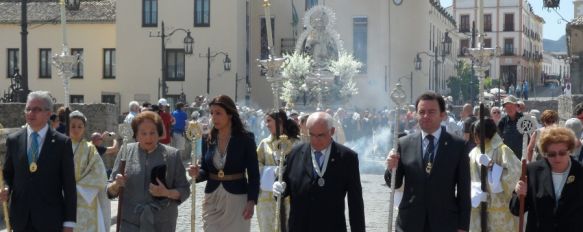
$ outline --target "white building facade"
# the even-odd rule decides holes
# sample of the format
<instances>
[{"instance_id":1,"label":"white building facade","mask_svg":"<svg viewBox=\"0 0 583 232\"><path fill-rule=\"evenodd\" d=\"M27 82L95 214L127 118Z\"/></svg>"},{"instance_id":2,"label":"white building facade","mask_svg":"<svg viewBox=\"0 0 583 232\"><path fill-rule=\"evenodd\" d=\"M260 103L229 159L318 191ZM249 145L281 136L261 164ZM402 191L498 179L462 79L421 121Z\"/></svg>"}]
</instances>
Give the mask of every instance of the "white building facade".
<instances>
[{"instance_id":1,"label":"white building facade","mask_svg":"<svg viewBox=\"0 0 583 232\"><path fill-rule=\"evenodd\" d=\"M69 46L83 52L83 77L71 81L71 102L111 102L119 105L122 112L127 111L127 104L133 100L154 103L164 95L172 103L182 100L193 103L195 96L227 94L241 103L251 103L263 108L269 108L273 101L270 87L258 67L257 59L265 55L265 28L263 0L231 1L212 1L208 0L174 1L146 0L137 1L90 0L81 2L80 10L68 12ZM395 83L400 80L411 100L428 89L447 95L447 79L454 75L460 42L455 20L435 1L404 1L399 5L391 1L376 0L358 1L293 0L289 1L271 1L271 15L273 23L275 55L291 52L302 29L302 20L306 11L316 4L324 4L336 12L337 20L335 28L339 33L345 49L366 65L356 78L360 90L347 107L378 108L391 105L389 94ZM58 7L55 2L29 1L29 85L31 90L43 89L51 91L60 103L64 95L61 82L54 68L50 69L51 78L40 77L41 67L47 67L46 60L59 51L61 43ZM0 15L0 52L6 53L0 57L0 64L5 64L6 78L0 78L0 86L7 86L14 64L19 65L20 30L18 9L21 3L5 0L0 5L15 13ZM194 41L191 55L185 53L184 41L189 31ZM443 42L446 33L452 38L451 53L443 54ZM418 53L422 60L421 70L415 70L414 59ZM228 70L224 67L227 54L231 63ZM35 13L44 17L35 21ZM294 16L294 6L297 13L297 22ZM80 21L79 15L88 16Z\"/></svg>"},{"instance_id":2,"label":"white building facade","mask_svg":"<svg viewBox=\"0 0 583 232\"><path fill-rule=\"evenodd\" d=\"M534 84L538 85L542 84L542 55L543 51L542 42L542 24L544 24L544 20L533 12L531 7L527 0L484 0L484 14L483 25L485 37L484 39L485 47L500 49L501 54L491 62L491 66L487 76L501 80L504 87L520 84L527 79L531 88ZM477 22L476 18L477 12L477 0L453 0L452 10L458 23L459 32L463 34L460 40L460 55L465 55L465 49L472 47L472 30L474 22Z\"/></svg>"}]
</instances>

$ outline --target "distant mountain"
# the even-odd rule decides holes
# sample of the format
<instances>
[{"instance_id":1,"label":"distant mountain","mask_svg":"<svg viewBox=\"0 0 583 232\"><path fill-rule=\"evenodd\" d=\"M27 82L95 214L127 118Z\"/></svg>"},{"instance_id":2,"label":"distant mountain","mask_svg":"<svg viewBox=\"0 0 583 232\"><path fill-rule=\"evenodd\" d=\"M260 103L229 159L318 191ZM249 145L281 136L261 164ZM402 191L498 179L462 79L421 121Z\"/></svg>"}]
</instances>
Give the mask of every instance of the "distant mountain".
<instances>
[{"instance_id":1,"label":"distant mountain","mask_svg":"<svg viewBox=\"0 0 583 232\"><path fill-rule=\"evenodd\" d=\"M566 35L564 35L557 40L543 39L543 47L544 51L551 52L567 52L566 43Z\"/></svg>"}]
</instances>

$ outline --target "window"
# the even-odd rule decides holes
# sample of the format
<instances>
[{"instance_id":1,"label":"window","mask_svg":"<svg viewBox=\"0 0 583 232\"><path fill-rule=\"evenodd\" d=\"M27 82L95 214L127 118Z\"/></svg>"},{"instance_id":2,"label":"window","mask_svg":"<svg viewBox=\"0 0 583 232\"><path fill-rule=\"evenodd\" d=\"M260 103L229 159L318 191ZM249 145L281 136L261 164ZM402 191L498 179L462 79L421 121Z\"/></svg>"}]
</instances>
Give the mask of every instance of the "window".
<instances>
[{"instance_id":1,"label":"window","mask_svg":"<svg viewBox=\"0 0 583 232\"><path fill-rule=\"evenodd\" d=\"M265 17L261 17L260 28L261 26L261 32L260 30L261 36L261 59L268 59L269 55L268 45L267 34L267 29L266 24ZM272 15L271 19L272 39L274 39L275 31L275 19Z\"/></svg>"},{"instance_id":2,"label":"window","mask_svg":"<svg viewBox=\"0 0 583 232\"><path fill-rule=\"evenodd\" d=\"M210 0L195 0L194 8L194 26L197 27L209 27L210 25Z\"/></svg>"},{"instance_id":3,"label":"window","mask_svg":"<svg viewBox=\"0 0 583 232\"><path fill-rule=\"evenodd\" d=\"M514 31L514 14L510 13L511 14L505 14L504 17L504 25L503 27L504 31Z\"/></svg>"},{"instance_id":4,"label":"window","mask_svg":"<svg viewBox=\"0 0 583 232\"><path fill-rule=\"evenodd\" d=\"M82 60L83 56L83 49L79 48L75 48L77 49L71 49L71 55L77 55L78 53L79 58L79 62L75 65L73 67L73 74L72 78L81 79L83 79L83 64Z\"/></svg>"},{"instance_id":5,"label":"window","mask_svg":"<svg viewBox=\"0 0 583 232\"><path fill-rule=\"evenodd\" d=\"M484 17L484 31L487 32L491 32L492 30L492 18L491 14L485 14Z\"/></svg>"},{"instance_id":6,"label":"window","mask_svg":"<svg viewBox=\"0 0 583 232\"><path fill-rule=\"evenodd\" d=\"M19 49L17 48L9 48L7 51L8 55L7 56L7 78L9 78L13 77L16 73L16 71L18 68L19 62L18 64L19 54Z\"/></svg>"},{"instance_id":7,"label":"window","mask_svg":"<svg viewBox=\"0 0 583 232\"><path fill-rule=\"evenodd\" d=\"M50 63L51 57L51 49L46 49L41 48L40 50L39 61L39 78L51 78L51 61Z\"/></svg>"},{"instance_id":8,"label":"window","mask_svg":"<svg viewBox=\"0 0 583 232\"><path fill-rule=\"evenodd\" d=\"M107 48L109 49L104 49L103 64L103 78L106 79L115 79L116 75L115 59L115 49Z\"/></svg>"},{"instance_id":9,"label":"window","mask_svg":"<svg viewBox=\"0 0 583 232\"><path fill-rule=\"evenodd\" d=\"M185 77L185 54L183 49L166 49L166 75L167 81L184 81Z\"/></svg>"},{"instance_id":10,"label":"window","mask_svg":"<svg viewBox=\"0 0 583 232\"><path fill-rule=\"evenodd\" d=\"M314 6L318 5L318 0L306 0L305 3L305 10L307 11L313 7Z\"/></svg>"},{"instance_id":11,"label":"window","mask_svg":"<svg viewBox=\"0 0 583 232\"><path fill-rule=\"evenodd\" d=\"M142 0L143 4L142 5L142 26L145 27L157 27L157 19L158 7L157 0Z\"/></svg>"},{"instance_id":12,"label":"window","mask_svg":"<svg viewBox=\"0 0 583 232\"><path fill-rule=\"evenodd\" d=\"M116 95L108 94L102 94L101 98L101 102L104 103L116 104Z\"/></svg>"},{"instance_id":13,"label":"window","mask_svg":"<svg viewBox=\"0 0 583 232\"><path fill-rule=\"evenodd\" d=\"M70 103L84 103L84 95L70 95Z\"/></svg>"},{"instance_id":14,"label":"window","mask_svg":"<svg viewBox=\"0 0 583 232\"><path fill-rule=\"evenodd\" d=\"M504 41L504 48L503 55L507 55L507 56L511 55L515 55L514 54L513 38L505 38Z\"/></svg>"},{"instance_id":15,"label":"window","mask_svg":"<svg viewBox=\"0 0 583 232\"><path fill-rule=\"evenodd\" d=\"M489 38L485 38L484 41L484 47L487 48L492 48L491 39Z\"/></svg>"},{"instance_id":16,"label":"window","mask_svg":"<svg viewBox=\"0 0 583 232\"><path fill-rule=\"evenodd\" d=\"M469 47L469 39L463 39L461 40L460 41L460 52L459 56L465 56L465 54L467 50Z\"/></svg>"},{"instance_id":17,"label":"window","mask_svg":"<svg viewBox=\"0 0 583 232\"><path fill-rule=\"evenodd\" d=\"M462 32L469 32L470 30L469 15L461 15L460 18L460 26L459 31Z\"/></svg>"},{"instance_id":18,"label":"window","mask_svg":"<svg viewBox=\"0 0 583 232\"><path fill-rule=\"evenodd\" d=\"M355 59L359 61L363 64L362 68L360 69L361 73L366 73L367 69L367 27L368 21L367 17L353 17L353 47Z\"/></svg>"}]
</instances>

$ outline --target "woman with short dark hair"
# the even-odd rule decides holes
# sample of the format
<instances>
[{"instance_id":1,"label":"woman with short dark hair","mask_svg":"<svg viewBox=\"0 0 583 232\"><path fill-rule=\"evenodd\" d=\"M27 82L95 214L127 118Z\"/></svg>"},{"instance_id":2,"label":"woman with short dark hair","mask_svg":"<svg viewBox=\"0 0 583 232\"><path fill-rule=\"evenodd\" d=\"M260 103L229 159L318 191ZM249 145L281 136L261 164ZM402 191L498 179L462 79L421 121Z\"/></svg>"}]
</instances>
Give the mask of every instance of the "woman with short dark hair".
<instances>
[{"instance_id":1,"label":"woman with short dark hair","mask_svg":"<svg viewBox=\"0 0 583 232\"><path fill-rule=\"evenodd\" d=\"M510 210L515 215L519 215L519 195L525 196L525 204L524 209L528 214L526 225L526 232L535 231L552 231L571 232L580 231L583 226L583 185L583 167L571 155L575 145L575 136L571 130L561 127L551 127L541 132L539 146L543 159L529 163L527 167L527 180L518 182L515 187L515 191L510 202Z\"/></svg>"},{"instance_id":2,"label":"woman with short dark hair","mask_svg":"<svg viewBox=\"0 0 583 232\"><path fill-rule=\"evenodd\" d=\"M137 142L128 144L117 156L111 177L111 182L106 189L111 198L119 196L120 187L124 186L122 208L122 214L117 217L122 217L121 230L125 232L140 231L175 231L178 214L178 205L186 200L190 194L190 185L186 178L186 172L182 163L180 152L174 148L160 143L159 139L163 132L162 120L156 112L145 111L138 114L132 121L131 126ZM125 173L120 173L120 160L126 160Z\"/></svg>"}]
</instances>

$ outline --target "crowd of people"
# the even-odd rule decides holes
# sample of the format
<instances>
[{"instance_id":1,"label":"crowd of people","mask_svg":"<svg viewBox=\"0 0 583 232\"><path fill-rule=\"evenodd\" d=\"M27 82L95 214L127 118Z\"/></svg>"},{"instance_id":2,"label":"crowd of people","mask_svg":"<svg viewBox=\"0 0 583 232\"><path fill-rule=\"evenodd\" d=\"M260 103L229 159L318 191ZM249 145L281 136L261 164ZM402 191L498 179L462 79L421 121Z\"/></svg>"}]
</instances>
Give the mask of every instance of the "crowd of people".
<instances>
[{"instance_id":1,"label":"crowd of people","mask_svg":"<svg viewBox=\"0 0 583 232\"><path fill-rule=\"evenodd\" d=\"M390 185L392 178L404 194L397 214L396 231L480 231L485 222L489 231L508 231L517 229L521 195L525 200L524 208L527 213L526 231L579 231L583 224L579 219L583 214L583 173L581 147L583 103L576 107L575 116L560 127L557 111L546 110L541 114L526 111L526 107L513 96L505 97L501 108L484 109L486 116L481 120L479 107L465 104L457 118L442 96L429 92L418 97L414 105L401 110L349 112L341 108L308 113L280 110L265 112L238 106L227 95L219 95L196 107L189 117L182 103L177 103L173 112L165 99L160 99L156 105L129 102L130 111L123 121L131 127L134 140L122 148L115 138L109 147L102 140L117 137L113 132L93 132L89 139L85 138L85 129L90 122L81 111L74 111L67 115L62 112L53 113L52 97L45 90L29 93L24 113L27 124L23 129L8 136L6 157L3 169L6 186L0 190L0 201L10 201L10 223L14 231L110 231L110 199L120 198L120 231L175 231L178 217L178 206L191 196L191 183L206 182L201 214L204 231L250 231L252 217L256 214L260 231L348 231L365 231L365 211L360 178L362 155L345 145L355 140L373 136L378 130L399 125L399 142L386 158L385 182ZM523 137L516 125L526 117L533 118L538 129L528 136L531 142L523 149ZM201 155L185 166L187 148L192 139L197 145L193 153ZM521 180L521 159L529 162L525 180ZM485 152L480 151L480 144L485 144ZM489 177L483 183L482 172ZM109 164L106 157L115 158Z\"/></svg>"}]
</instances>

